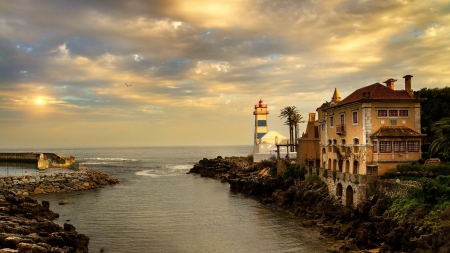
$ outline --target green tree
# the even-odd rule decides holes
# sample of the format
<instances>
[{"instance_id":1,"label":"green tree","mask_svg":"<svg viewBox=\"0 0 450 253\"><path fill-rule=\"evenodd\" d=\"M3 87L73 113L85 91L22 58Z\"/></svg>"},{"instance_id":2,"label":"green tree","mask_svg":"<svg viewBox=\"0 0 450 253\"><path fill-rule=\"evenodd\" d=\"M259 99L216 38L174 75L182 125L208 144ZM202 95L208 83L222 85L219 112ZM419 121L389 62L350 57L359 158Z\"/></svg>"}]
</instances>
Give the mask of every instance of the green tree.
<instances>
[{"instance_id":1,"label":"green tree","mask_svg":"<svg viewBox=\"0 0 450 253\"><path fill-rule=\"evenodd\" d=\"M423 88L419 90L414 92L415 96L422 98L426 98L426 100L421 103L421 121L422 133L428 134L424 141L425 146L421 149L424 151L428 151L428 145L435 139L434 134L431 130L433 123L439 121L441 118L450 117L450 87L446 87L442 88Z\"/></svg>"},{"instance_id":2,"label":"green tree","mask_svg":"<svg viewBox=\"0 0 450 253\"><path fill-rule=\"evenodd\" d=\"M282 109L281 110L279 117L286 120L284 124L287 125L288 125L289 129L290 137L289 136L290 143L293 143L293 137L294 139L293 132L294 128L293 119L293 115L297 113L298 113L297 108L294 106L287 106Z\"/></svg>"},{"instance_id":3,"label":"green tree","mask_svg":"<svg viewBox=\"0 0 450 253\"><path fill-rule=\"evenodd\" d=\"M445 117L447 118L443 118L436 122L432 124L431 130L434 134L434 138L435 138L432 142L429 149L431 154L433 155L439 152L439 151L443 151L444 155L445 156L449 155L450 151L450 117Z\"/></svg>"}]
</instances>

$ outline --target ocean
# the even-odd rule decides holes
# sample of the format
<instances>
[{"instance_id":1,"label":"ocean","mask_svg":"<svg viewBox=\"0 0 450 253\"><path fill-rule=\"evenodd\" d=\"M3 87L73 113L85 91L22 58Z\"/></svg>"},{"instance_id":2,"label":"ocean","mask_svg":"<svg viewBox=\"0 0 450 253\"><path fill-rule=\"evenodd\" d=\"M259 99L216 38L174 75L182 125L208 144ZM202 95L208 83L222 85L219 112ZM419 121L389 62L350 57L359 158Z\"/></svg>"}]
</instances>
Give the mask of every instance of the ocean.
<instances>
[{"instance_id":1,"label":"ocean","mask_svg":"<svg viewBox=\"0 0 450 253\"><path fill-rule=\"evenodd\" d=\"M44 199L50 201L50 209L60 214L59 218L53 221L59 224L69 223L75 226L78 232L88 235L90 239L89 252L132 252L172 252L176 253L203 252L324 252L332 244L331 240L324 238L313 228L305 228L301 226L302 218L293 216L273 206L260 204L257 200L229 192L229 185L210 178L203 178L193 174L186 174L195 163L204 158L214 158L218 156L246 156L252 153L252 146L201 146L193 147L97 148L26 150L2 150L11 151L53 152L75 157L80 164L91 169L103 171L120 180L119 184L93 190L67 193L40 195L32 196L40 201ZM61 200L67 200L71 203L67 205L57 205Z\"/></svg>"}]
</instances>

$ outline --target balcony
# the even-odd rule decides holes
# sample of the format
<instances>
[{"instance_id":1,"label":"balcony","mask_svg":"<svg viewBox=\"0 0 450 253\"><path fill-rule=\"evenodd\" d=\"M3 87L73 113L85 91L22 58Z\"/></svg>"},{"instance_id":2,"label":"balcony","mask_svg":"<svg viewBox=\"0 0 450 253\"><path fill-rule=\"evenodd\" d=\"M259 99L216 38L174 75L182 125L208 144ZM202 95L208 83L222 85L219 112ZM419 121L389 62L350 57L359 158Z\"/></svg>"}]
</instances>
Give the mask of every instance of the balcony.
<instances>
[{"instance_id":1,"label":"balcony","mask_svg":"<svg viewBox=\"0 0 450 253\"><path fill-rule=\"evenodd\" d=\"M345 125L343 124L341 125L336 125L336 134L341 135L345 135L346 131L345 133Z\"/></svg>"}]
</instances>

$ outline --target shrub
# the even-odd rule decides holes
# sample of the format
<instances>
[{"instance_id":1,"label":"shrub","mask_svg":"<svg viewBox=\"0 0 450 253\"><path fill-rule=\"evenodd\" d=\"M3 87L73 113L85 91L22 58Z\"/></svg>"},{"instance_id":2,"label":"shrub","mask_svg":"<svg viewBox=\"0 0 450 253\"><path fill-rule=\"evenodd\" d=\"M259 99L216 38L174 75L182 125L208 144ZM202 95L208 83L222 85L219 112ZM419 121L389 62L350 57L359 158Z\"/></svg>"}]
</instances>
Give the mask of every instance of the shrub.
<instances>
[{"instance_id":1,"label":"shrub","mask_svg":"<svg viewBox=\"0 0 450 253\"><path fill-rule=\"evenodd\" d=\"M306 170L307 169L303 166L301 167L297 165L288 165L285 170L284 173L283 177L286 179L291 178L305 178Z\"/></svg>"},{"instance_id":2,"label":"shrub","mask_svg":"<svg viewBox=\"0 0 450 253\"><path fill-rule=\"evenodd\" d=\"M248 164L251 164L249 165L253 164L253 155L251 154L247 156L247 160Z\"/></svg>"},{"instance_id":3,"label":"shrub","mask_svg":"<svg viewBox=\"0 0 450 253\"><path fill-rule=\"evenodd\" d=\"M260 169L276 167L277 161L276 157L275 156L271 156L269 159L265 159L263 160L259 163L258 164L258 168Z\"/></svg>"},{"instance_id":4,"label":"shrub","mask_svg":"<svg viewBox=\"0 0 450 253\"><path fill-rule=\"evenodd\" d=\"M277 174L277 160L275 156L274 155L269 158L270 159L265 159L261 161L261 162L257 164L257 168L260 170L267 168L269 169L269 174L273 177L275 177Z\"/></svg>"},{"instance_id":5,"label":"shrub","mask_svg":"<svg viewBox=\"0 0 450 253\"><path fill-rule=\"evenodd\" d=\"M305 181L309 182L313 182L318 184L322 183L322 180L315 174L310 174L306 177Z\"/></svg>"}]
</instances>

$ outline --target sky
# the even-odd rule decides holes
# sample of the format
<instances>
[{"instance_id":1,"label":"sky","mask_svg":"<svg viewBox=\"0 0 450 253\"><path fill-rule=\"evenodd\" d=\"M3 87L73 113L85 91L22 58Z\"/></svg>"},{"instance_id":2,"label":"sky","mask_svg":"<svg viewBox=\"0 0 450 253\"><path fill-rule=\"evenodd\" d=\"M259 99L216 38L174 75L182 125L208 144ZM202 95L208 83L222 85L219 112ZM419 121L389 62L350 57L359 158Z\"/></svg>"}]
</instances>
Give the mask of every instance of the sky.
<instances>
[{"instance_id":1,"label":"sky","mask_svg":"<svg viewBox=\"0 0 450 253\"><path fill-rule=\"evenodd\" d=\"M397 79L396 89L404 87L403 75L412 74L412 89L443 87L450 85L450 3L446 0L427 1L389 0L279 0L76 0L2 0L0 6L0 148L47 147L98 147L220 145L252 145L254 132L254 106L261 99L269 105L269 129L289 137L288 128L279 117L280 110L287 106L296 106L304 119L332 96L335 87L343 98L359 88L391 78ZM306 124L300 124L300 132L304 131Z\"/></svg>"}]
</instances>

